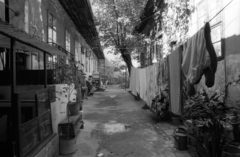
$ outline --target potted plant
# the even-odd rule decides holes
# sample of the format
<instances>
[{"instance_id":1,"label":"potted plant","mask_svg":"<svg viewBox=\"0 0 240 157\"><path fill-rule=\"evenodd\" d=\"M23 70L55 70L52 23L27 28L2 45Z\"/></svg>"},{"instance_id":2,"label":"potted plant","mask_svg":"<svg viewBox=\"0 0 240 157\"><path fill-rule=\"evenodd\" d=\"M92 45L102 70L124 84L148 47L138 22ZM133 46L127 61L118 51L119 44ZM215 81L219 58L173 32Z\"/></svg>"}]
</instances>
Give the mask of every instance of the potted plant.
<instances>
[{"instance_id":1,"label":"potted plant","mask_svg":"<svg viewBox=\"0 0 240 157\"><path fill-rule=\"evenodd\" d=\"M56 82L60 82L64 84L66 84L66 86L62 88L62 92L58 92L58 90L56 93L67 98L67 105L71 116L76 115L78 115L80 110L82 109L81 104L81 92L79 84L79 71L77 66L78 64L79 63L75 61L73 57L72 56L67 65L64 58L60 60L60 65L55 68L55 80Z\"/></svg>"},{"instance_id":2,"label":"potted plant","mask_svg":"<svg viewBox=\"0 0 240 157\"><path fill-rule=\"evenodd\" d=\"M78 70L77 63L75 62L73 57L71 57L68 64L67 65L64 59L60 59L60 64L55 70L55 78L57 82L64 83L65 85L60 92L55 92L60 96L64 97L68 100L61 103L67 103L66 111L67 115L67 120L66 125L64 125L65 128L61 130L66 130L64 133L59 136L59 140L60 154L61 154L65 155L74 153L76 150L76 137L73 133L72 135L72 128L73 130L72 122L70 122L70 116L80 115L79 114L81 99L81 95L79 87ZM57 98L61 100L59 97Z\"/></svg>"},{"instance_id":3,"label":"potted plant","mask_svg":"<svg viewBox=\"0 0 240 157\"><path fill-rule=\"evenodd\" d=\"M65 155L71 154L75 153L76 149L76 140L75 136L71 135L70 132L70 128L71 128L70 126L69 115L67 111L67 117L68 121L67 126L67 134L63 134L59 136L59 146L60 154Z\"/></svg>"},{"instance_id":4,"label":"potted plant","mask_svg":"<svg viewBox=\"0 0 240 157\"><path fill-rule=\"evenodd\" d=\"M231 119L230 117L230 123L233 127L233 131L234 139L235 142L240 142L240 137L239 133L240 133L239 129L240 119L239 112L237 110L233 110L233 115Z\"/></svg>"}]
</instances>

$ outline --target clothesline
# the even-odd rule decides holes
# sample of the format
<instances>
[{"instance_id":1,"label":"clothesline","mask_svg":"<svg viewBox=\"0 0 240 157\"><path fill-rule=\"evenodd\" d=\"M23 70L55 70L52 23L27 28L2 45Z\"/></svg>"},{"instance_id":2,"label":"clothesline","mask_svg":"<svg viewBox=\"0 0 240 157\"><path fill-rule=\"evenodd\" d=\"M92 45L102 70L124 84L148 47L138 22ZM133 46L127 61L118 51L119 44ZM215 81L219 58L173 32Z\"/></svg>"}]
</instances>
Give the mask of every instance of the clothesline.
<instances>
[{"instance_id":1,"label":"clothesline","mask_svg":"<svg viewBox=\"0 0 240 157\"><path fill-rule=\"evenodd\" d=\"M214 85L215 79L215 74L217 70L217 57L211 39L210 29L210 24L206 23L203 29L201 29L183 44L183 46L179 46L166 58L167 62L165 66L160 64L161 62L152 65L141 69L137 69L132 67L131 71L130 82L130 89L133 93L135 95L140 92L140 97L146 102L149 107L152 107L153 101L156 97L160 95L161 91L159 87L158 72L162 75L161 68L168 67L164 74L172 77L168 78L169 86L170 105L171 111L175 114L181 114L181 104L182 106L181 97L182 92L181 87L181 77L183 73L185 80L189 86L194 84L198 84L201 79L203 75L202 71L204 71L205 77L205 85L210 88ZM139 90L135 87L138 85L140 86ZM138 77L140 81L135 81ZM160 82L162 81L163 77L161 77Z\"/></svg>"},{"instance_id":2,"label":"clothesline","mask_svg":"<svg viewBox=\"0 0 240 157\"><path fill-rule=\"evenodd\" d=\"M235 5L240 3L240 1L238 1L231 6L226 9L225 7L225 10L228 10L235 6ZM198 20L202 18L209 13L205 13L205 14L198 18ZM193 22L195 23L190 23L190 25L194 25L199 23L197 22ZM211 12L217 8L216 6L215 8L214 8L209 12ZM216 16L218 15L213 15Z\"/></svg>"},{"instance_id":3,"label":"clothesline","mask_svg":"<svg viewBox=\"0 0 240 157\"><path fill-rule=\"evenodd\" d=\"M233 0L231 1L223 8L211 19L208 21L210 22L219 14L231 3L233 2Z\"/></svg>"}]
</instances>

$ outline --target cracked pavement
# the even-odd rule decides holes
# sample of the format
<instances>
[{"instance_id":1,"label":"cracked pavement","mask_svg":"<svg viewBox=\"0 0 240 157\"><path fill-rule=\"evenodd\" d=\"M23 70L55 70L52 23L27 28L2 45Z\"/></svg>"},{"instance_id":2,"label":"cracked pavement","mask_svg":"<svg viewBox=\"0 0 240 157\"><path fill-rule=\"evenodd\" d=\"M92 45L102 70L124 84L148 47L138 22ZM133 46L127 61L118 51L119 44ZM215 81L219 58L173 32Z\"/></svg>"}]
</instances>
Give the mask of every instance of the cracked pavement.
<instances>
[{"instance_id":1,"label":"cracked pavement","mask_svg":"<svg viewBox=\"0 0 240 157\"><path fill-rule=\"evenodd\" d=\"M77 145L77 149L75 153L66 157L198 157L194 149L189 149L185 151L179 151L174 146L174 142L173 133L177 126L173 126L170 122L162 122L155 118L157 117L149 110L145 110L141 109L144 104L144 101L135 101L134 97L124 90L114 88L116 89L109 89L104 92L96 92L93 97L89 97L89 100L84 100L83 107L83 113L84 129L80 130L80 134L77 139L76 143Z\"/></svg>"}]
</instances>

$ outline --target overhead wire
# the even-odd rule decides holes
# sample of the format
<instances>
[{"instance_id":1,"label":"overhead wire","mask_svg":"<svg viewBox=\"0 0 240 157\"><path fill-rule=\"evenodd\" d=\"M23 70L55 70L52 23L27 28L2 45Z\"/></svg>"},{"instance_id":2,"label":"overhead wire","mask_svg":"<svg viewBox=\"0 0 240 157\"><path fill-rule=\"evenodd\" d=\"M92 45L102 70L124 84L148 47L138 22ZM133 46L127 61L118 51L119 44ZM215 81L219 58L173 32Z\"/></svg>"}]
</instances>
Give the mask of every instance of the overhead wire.
<instances>
[{"instance_id":1,"label":"overhead wire","mask_svg":"<svg viewBox=\"0 0 240 157\"><path fill-rule=\"evenodd\" d=\"M232 23L232 22L236 20L238 16L239 18L240 14L240 12L228 25L220 32L223 33ZM143 46L141 47L127 48L122 48L125 49L130 49L141 48L145 48L149 46Z\"/></svg>"},{"instance_id":2,"label":"overhead wire","mask_svg":"<svg viewBox=\"0 0 240 157\"><path fill-rule=\"evenodd\" d=\"M227 10L231 8L237 4L239 4L240 2L240 1L238 1L231 6L226 9L226 7L231 3L227 4L227 6L225 6L225 7L220 10L222 11L220 11L215 15L214 16L216 16L224 10L224 9ZM198 20L204 17L204 16L208 14L209 13L205 13L205 14L198 18ZM199 22L193 22L195 23L190 23L190 25L194 25L198 23ZM216 7L211 10L210 11L210 12L214 11L217 7ZM213 18L210 20L209 21L210 23ZM233 0L230 2L235 1ZM215 18L216 17L214 17L214 18Z\"/></svg>"}]
</instances>

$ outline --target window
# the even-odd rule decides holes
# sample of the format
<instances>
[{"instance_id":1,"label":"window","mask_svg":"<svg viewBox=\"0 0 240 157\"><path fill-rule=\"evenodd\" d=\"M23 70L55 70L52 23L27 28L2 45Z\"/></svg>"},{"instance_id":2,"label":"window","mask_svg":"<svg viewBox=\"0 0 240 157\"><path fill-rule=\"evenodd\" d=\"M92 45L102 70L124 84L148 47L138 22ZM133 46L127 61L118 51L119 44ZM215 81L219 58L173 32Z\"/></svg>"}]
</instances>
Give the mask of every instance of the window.
<instances>
[{"instance_id":1,"label":"window","mask_svg":"<svg viewBox=\"0 0 240 157\"><path fill-rule=\"evenodd\" d=\"M0 19L4 21L5 21L5 3L4 5L5 1L4 0L0 0Z\"/></svg>"},{"instance_id":2,"label":"window","mask_svg":"<svg viewBox=\"0 0 240 157\"><path fill-rule=\"evenodd\" d=\"M29 2L27 1L25 1L25 5L24 9L25 11L24 15L25 15L24 21L25 25L25 32L29 33Z\"/></svg>"},{"instance_id":3,"label":"window","mask_svg":"<svg viewBox=\"0 0 240 157\"><path fill-rule=\"evenodd\" d=\"M217 54L218 58L221 58L223 56L221 46L222 48L222 15L221 13L214 17L222 8L222 0L202 0L198 5L197 9L198 21L198 29L201 29L207 21L211 20L210 24L211 28L211 36L213 45Z\"/></svg>"},{"instance_id":4,"label":"window","mask_svg":"<svg viewBox=\"0 0 240 157\"><path fill-rule=\"evenodd\" d=\"M48 43L50 44L58 42L56 41L57 37L56 30L56 20L53 16L53 15L49 13L48 16Z\"/></svg>"},{"instance_id":5,"label":"window","mask_svg":"<svg viewBox=\"0 0 240 157\"><path fill-rule=\"evenodd\" d=\"M85 52L86 50L84 46L82 46L81 49L81 54L82 52L81 56L82 62L81 62L83 65L83 71L87 72L86 71L86 56L85 58L86 53ZM84 67L85 67L85 68L84 69Z\"/></svg>"},{"instance_id":6,"label":"window","mask_svg":"<svg viewBox=\"0 0 240 157\"><path fill-rule=\"evenodd\" d=\"M85 69L86 72L88 72L88 59L86 57Z\"/></svg>"},{"instance_id":7,"label":"window","mask_svg":"<svg viewBox=\"0 0 240 157\"><path fill-rule=\"evenodd\" d=\"M80 69L81 67L81 46L79 42L75 41L75 60L77 63L77 65Z\"/></svg>"},{"instance_id":8,"label":"window","mask_svg":"<svg viewBox=\"0 0 240 157\"><path fill-rule=\"evenodd\" d=\"M48 13L48 37L47 42L51 45L55 44L56 43L57 43L56 25L56 19L54 17L51 13ZM54 55L55 56L49 56L48 54L47 59L47 69L52 69L56 68L58 59L58 56Z\"/></svg>"},{"instance_id":9,"label":"window","mask_svg":"<svg viewBox=\"0 0 240 157\"><path fill-rule=\"evenodd\" d=\"M70 34L67 30L66 33L66 43L65 47L66 45L66 49L69 53L71 49L70 48Z\"/></svg>"},{"instance_id":10,"label":"window","mask_svg":"<svg viewBox=\"0 0 240 157\"><path fill-rule=\"evenodd\" d=\"M65 40L66 41L65 46L66 50L69 52L67 57L66 58L66 64L70 63L69 62L69 60L68 60L70 56L70 49L71 51L70 45L70 41L71 43L70 38L70 34L66 29Z\"/></svg>"}]
</instances>

